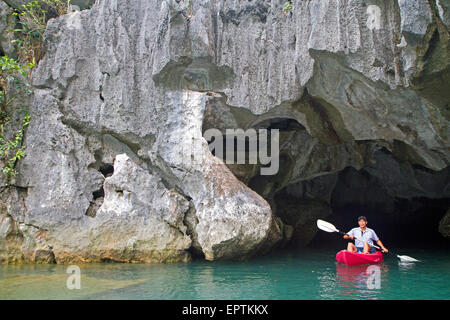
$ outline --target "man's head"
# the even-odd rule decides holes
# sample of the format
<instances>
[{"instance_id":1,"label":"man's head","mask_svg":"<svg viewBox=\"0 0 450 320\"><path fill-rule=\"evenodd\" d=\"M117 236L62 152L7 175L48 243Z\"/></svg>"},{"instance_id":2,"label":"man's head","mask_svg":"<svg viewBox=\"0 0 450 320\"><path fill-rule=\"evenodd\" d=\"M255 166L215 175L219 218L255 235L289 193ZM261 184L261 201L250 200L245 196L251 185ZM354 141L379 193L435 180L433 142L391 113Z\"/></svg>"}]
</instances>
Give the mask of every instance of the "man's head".
<instances>
[{"instance_id":1,"label":"man's head","mask_svg":"<svg viewBox=\"0 0 450 320\"><path fill-rule=\"evenodd\" d=\"M362 228L366 227L367 223L367 218L365 216L361 216L359 217L358 218L358 223L361 228Z\"/></svg>"}]
</instances>

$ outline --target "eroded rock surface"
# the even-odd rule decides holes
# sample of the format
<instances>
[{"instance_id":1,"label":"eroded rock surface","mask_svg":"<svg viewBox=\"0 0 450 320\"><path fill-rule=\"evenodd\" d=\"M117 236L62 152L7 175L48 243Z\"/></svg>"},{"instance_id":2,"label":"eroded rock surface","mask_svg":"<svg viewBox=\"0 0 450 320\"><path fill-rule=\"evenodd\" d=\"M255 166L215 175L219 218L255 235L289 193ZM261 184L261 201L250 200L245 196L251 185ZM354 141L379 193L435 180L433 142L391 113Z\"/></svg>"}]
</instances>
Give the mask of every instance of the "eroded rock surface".
<instances>
[{"instance_id":1,"label":"eroded rock surface","mask_svg":"<svg viewBox=\"0 0 450 320\"><path fill-rule=\"evenodd\" d=\"M449 132L449 51L448 6L445 1L387 1L381 0L293 1L293 11L282 12L283 1L135 0L97 0L92 9L72 13L49 21L45 36L45 56L33 73L34 96L31 105L32 121L26 135L27 156L20 164L15 186L2 193L3 206L0 218L1 257L3 261L27 260L32 261L187 261L192 250L202 253L207 260L244 258L266 252L289 237L304 245L314 236L314 219L330 215L330 195L336 184L336 175L348 167L364 170L388 187L393 197L448 198ZM259 176L258 165L227 166L210 152L202 133L208 128L277 128L281 130L280 170L276 176ZM278 199L285 199L290 205L281 209ZM321 182L310 182L327 175Z\"/></svg>"}]
</instances>

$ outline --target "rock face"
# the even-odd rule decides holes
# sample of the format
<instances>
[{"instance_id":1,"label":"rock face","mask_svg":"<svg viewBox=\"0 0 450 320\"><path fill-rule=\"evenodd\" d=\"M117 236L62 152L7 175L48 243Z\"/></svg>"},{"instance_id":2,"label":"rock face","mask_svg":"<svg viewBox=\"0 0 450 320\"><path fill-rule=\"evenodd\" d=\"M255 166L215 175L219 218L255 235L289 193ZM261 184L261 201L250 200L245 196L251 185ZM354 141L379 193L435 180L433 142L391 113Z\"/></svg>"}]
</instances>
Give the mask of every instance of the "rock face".
<instances>
[{"instance_id":1,"label":"rock face","mask_svg":"<svg viewBox=\"0 0 450 320\"><path fill-rule=\"evenodd\" d=\"M3 54L10 56L14 55L15 48L11 42L13 39L9 30L15 29L16 18L12 15L12 11L10 7L4 2L0 0L0 49Z\"/></svg>"},{"instance_id":2,"label":"rock face","mask_svg":"<svg viewBox=\"0 0 450 320\"><path fill-rule=\"evenodd\" d=\"M91 6L92 6L95 1L96 0L72 0L69 2L73 5L77 6L81 9L85 9L90 7ZM21 10L23 5L29 2L30 1L24 0L2 0L4 1L1 1L6 3L13 8L19 10ZM38 0L38 2L42 2L40 1Z\"/></svg>"},{"instance_id":3,"label":"rock face","mask_svg":"<svg viewBox=\"0 0 450 320\"><path fill-rule=\"evenodd\" d=\"M266 252L290 237L298 243L307 243L315 233L312 226L316 218L330 216L331 194L337 184L337 174L348 167L363 169L390 188L392 197L413 197L448 198L449 132L449 41L448 8L446 1L351 1L293 1L293 10L285 14L282 10L284 1L135 0L97 0L92 9L72 13L49 21L45 35L45 56L33 73L34 94L30 108L32 119L26 135L27 157L19 163L19 174L13 186L3 190L0 220L0 258L4 261L68 262L73 261L186 261L195 250L209 260L245 258ZM224 131L228 128L280 128L280 171L274 176L259 176L259 165L227 165L211 153L202 134L208 127Z\"/></svg>"}]
</instances>

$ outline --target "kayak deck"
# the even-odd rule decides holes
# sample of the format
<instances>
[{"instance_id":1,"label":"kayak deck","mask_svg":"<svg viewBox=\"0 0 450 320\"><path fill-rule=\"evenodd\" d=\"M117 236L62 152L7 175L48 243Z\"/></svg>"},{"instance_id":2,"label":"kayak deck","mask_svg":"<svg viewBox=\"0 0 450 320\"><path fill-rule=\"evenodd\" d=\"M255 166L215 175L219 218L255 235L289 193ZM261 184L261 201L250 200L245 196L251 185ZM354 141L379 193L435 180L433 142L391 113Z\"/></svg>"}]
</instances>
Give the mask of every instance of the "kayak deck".
<instances>
[{"instance_id":1,"label":"kayak deck","mask_svg":"<svg viewBox=\"0 0 450 320\"><path fill-rule=\"evenodd\" d=\"M379 263L383 261L383 255L382 253L378 251L374 253L370 254L366 254L350 252L346 250L343 250L338 252L336 256L336 260L340 263L347 265L355 265L370 264L374 264Z\"/></svg>"}]
</instances>

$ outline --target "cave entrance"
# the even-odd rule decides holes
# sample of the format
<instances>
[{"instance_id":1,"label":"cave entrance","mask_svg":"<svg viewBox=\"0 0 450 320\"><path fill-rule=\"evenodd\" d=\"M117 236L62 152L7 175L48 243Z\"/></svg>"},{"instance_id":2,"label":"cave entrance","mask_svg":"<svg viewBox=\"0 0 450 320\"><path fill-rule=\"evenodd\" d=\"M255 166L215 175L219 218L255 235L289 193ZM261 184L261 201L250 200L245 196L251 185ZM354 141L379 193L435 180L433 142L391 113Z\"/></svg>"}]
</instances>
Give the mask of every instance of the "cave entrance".
<instances>
[{"instance_id":1,"label":"cave entrance","mask_svg":"<svg viewBox=\"0 0 450 320\"><path fill-rule=\"evenodd\" d=\"M326 219L337 226L340 230L346 232L357 226L357 217L363 215L367 217L369 221L368 227L374 229L387 247L439 248L450 248L450 241L439 232L440 224L450 205L450 198L446 197L440 198L420 197L402 198L391 195L392 190L387 190L385 185L369 174L365 169L357 170L353 168L347 168L338 174L337 182L333 190L330 203L331 213ZM343 249L346 245L346 240L338 240L342 236L335 234L331 235L324 232L317 232L308 245L312 247L335 247L338 242ZM440 176L447 174L446 170L433 175Z\"/></svg>"},{"instance_id":2,"label":"cave entrance","mask_svg":"<svg viewBox=\"0 0 450 320\"><path fill-rule=\"evenodd\" d=\"M228 128L279 129L279 171L273 175L260 175L259 164L226 164L235 176L264 198L270 205L274 214L282 224L284 239L283 244L292 249L308 247L327 247L337 249L346 247L346 242L341 236L318 231L316 224L317 218L329 221L345 232L357 226L357 216L364 215L369 219L369 227L375 230L387 247L450 247L450 167L435 172L420 165L420 158L410 146L400 141L369 140L357 141L347 132L338 114L329 106L311 98L290 105L281 105L267 114L256 116L247 110L228 106L221 99L211 100L206 109L203 129L216 128L223 132ZM247 144L245 152L249 152Z\"/></svg>"},{"instance_id":3,"label":"cave entrance","mask_svg":"<svg viewBox=\"0 0 450 320\"><path fill-rule=\"evenodd\" d=\"M318 231L316 224L317 219L324 219L334 224L342 231L346 232L357 226L357 217L363 215L368 218L370 228L374 229L387 246L425 248L450 248L450 241L439 231L450 207L449 183L450 179L450 167L440 171L435 171L397 159L386 147L374 147L378 142L362 142L358 147L372 150L369 161L363 166L357 169L351 166L346 166L339 170L335 170L336 163L350 156L344 152L351 153L349 145L343 147L316 145L307 140L302 146L298 146L298 142L305 142L304 136L310 137L303 128L289 125L289 131L295 131L280 145L284 146L280 153L280 170L276 175L270 176L255 175L247 181L248 186L257 192L268 201L274 213L291 231L287 246L294 249L309 247L345 248L346 242L337 234L330 234ZM308 180L301 177L313 171L336 171L332 173L321 174ZM295 151L303 148L311 151L307 156ZM332 153L327 159L327 152Z\"/></svg>"},{"instance_id":4,"label":"cave entrance","mask_svg":"<svg viewBox=\"0 0 450 320\"><path fill-rule=\"evenodd\" d=\"M439 231L440 225L450 206L450 198L433 194L431 185L427 190L429 197L421 196L415 196L407 197L408 192L414 193L410 186L404 186L404 190L395 190L401 186L392 185L381 178L369 173L373 168L363 168L359 170L349 167L335 174L326 175L289 185L277 192L271 201L275 214L286 224L293 226L293 234L287 246L297 250L303 247L344 249L347 242L339 235L318 231L316 225L316 219L323 219L332 223L344 233L357 226L357 217L363 215L368 218L370 228L374 229L387 247L442 248L450 248L450 240L442 235ZM434 178L436 183L445 183L448 170L444 170L440 172L428 172L430 176L428 181ZM394 174L388 171L384 174ZM415 190L416 194L423 192Z\"/></svg>"},{"instance_id":5,"label":"cave entrance","mask_svg":"<svg viewBox=\"0 0 450 320\"><path fill-rule=\"evenodd\" d=\"M439 232L439 226L440 222L446 213L450 201L447 199L438 200L423 198L410 200L397 199L393 211L385 211L375 208L370 205L350 204L343 207L332 208L332 215L326 220L336 225L344 232L358 226L356 219L360 215L365 215L369 221L368 227L374 229L380 238L387 247L400 247L405 248L409 247L420 248L450 248L450 241ZM340 240L341 236L336 234L328 234L324 232L317 232L307 246L315 248L334 248L338 246L345 248L347 243L344 239Z\"/></svg>"}]
</instances>

